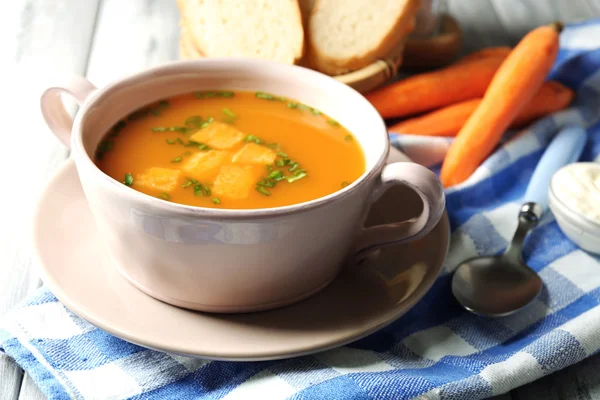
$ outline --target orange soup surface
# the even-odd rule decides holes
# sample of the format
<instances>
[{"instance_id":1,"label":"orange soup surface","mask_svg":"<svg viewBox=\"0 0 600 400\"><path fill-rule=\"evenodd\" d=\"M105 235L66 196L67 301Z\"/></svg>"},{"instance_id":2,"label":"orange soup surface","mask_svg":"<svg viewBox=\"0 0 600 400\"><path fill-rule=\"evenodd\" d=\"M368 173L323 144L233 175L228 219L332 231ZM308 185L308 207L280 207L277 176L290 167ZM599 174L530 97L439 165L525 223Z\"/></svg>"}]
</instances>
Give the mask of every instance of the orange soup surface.
<instances>
[{"instance_id":1,"label":"orange soup surface","mask_svg":"<svg viewBox=\"0 0 600 400\"><path fill-rule=\"evenodd\" d=\"M337 122L315 109L292 100L266 93L235 91L211 91L186 94L164 100L136 111L117 123L98 146L95 161L99 168L111 177L136 190L164 200L194 206L230 209L256 209L291 205L319 198L337 191L356 180L365 170L365 162L362 150L352 134Z\"/></svg>"}]
</instances>

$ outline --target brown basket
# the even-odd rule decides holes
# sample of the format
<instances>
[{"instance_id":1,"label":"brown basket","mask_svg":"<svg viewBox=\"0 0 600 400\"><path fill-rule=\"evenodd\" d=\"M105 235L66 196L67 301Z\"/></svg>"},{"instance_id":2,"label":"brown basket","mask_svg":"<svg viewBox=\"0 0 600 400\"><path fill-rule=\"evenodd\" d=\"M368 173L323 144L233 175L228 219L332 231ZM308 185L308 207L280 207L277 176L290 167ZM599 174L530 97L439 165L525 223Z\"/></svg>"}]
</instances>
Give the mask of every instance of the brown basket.
<instances>
[{"instance_id":1,"label":"brown basket","mask_svg":"<svg viewBox=\"0 0 600 400\"><path fill-rule=\"evenodd\" d=\"M362 93L366 93L387 82L397 75L398 70L401 64L412 68L428 68L442 66L452 61L460 53L462 38L462 32L459 25L455 19L448 15L442 15L440 23L440 33L433 38L423 39L410 38L395 49L388 57L378 60L370 65L359 70L346 74L333 77Z\"/></svg>"}]
</instances>

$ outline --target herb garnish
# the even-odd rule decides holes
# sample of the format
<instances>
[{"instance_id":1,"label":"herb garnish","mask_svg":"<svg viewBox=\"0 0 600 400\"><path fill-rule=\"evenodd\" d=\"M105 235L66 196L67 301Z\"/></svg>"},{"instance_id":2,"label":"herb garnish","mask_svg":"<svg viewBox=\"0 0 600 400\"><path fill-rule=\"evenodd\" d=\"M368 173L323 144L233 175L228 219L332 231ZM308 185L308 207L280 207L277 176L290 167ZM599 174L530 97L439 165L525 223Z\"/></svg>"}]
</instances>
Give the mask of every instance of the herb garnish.
<instances>
[{"instance_id":1,"label":"herb garnish","mask_svg":"<svg viewBox=\"0 0 600 400\"><path fill-rule=\"evenodd\" d=\"M182 126L173 126L171 127L155 127L151 128L152 133L153 132L174 132L185 133L187 132L187 128Z\"/></svg>"},{"instance_id":2,"label":"herb garnish","mask_svg":"<svg viewBox=\"0 0 600 400\"><path fill-rule=\"evenodd\" d=\"M163 192L158 196L161 198L165 200L170 200L170 198L171 198L169 194L165 192Z\"/></svg>"},{"instance_id":3,"label":"herb garnish","mask_svg":"<svg viewBox=\"0 0 600 400\"><path fill-rule=\"evenodd\" d=\"M102 141L101 141L97 148L96 152L96 156L99 160L103 159L105 153L111 151L114 146L114 141L112 140L106 139Z\"/></svg>"},{"instance_id":4,"label":"herb garnish","mask_svg":"<svg viewBox=\"0 0 600 400\"><path fill-rule=\"evenodd\" d=\"M234 92L228 91L208 91L206 92L194 92L194 96L198 99L202 99L218 97L223 97L227 98L234 97Z\"/></svg>"},{"instance_id":5,"label":"herb garnish","mask_svg":"<svg viewBox=\"0 0 600 400\"><path fill-rule=\"evenodd\" d=\"M270 196L271 193L266 189L262 186L257 186L256 189L258 192L266 196Z\"/></svg>"},{"instance_id":6,"label":"herb garnish","mask_svg":"<svg viewBox=\"0 0 600 400\"><path fill-rule=\"evenodd\" d=\"M220 199L215 197L216 198L212 198L211 201L215 204L219 204L221 203Z\"/></svg>"},{"instance_id":7,"label":"herb garnish","mask_svg":"<svg viewBox=\"0 0 600 400\"><path fill-rule=\"evenodd\" d=\"M338 121L332 119L328 119L327 122L329 124L332 126L337 127L341 126L340 125Z\"/></svg>"},{"instance_id":8,"label":"herb garnish","mask_svg":"<svg viewBox=\"0 0 600 400\"><path fill-rule=\"evenodd\" d=\"M280 96L276 96L272 94L263 92L255 92L255 97L266 100L277 101L286 101L286 99L285 98Z\"/></svg>"},{"instance_id":9,"label":"herb garnish","mask_svg":"<svg viewBox=\"0 0 600 400\"><path fill-rule=\"evenodd\" d=\"M346 135L344 139L345 141L350 142L353 140L353 136L351 135Z\"/></svg>"},{"instance_id":10,"label":"herb garnish","mask_svg":"<svg viewBox=\"0 0 600 400\"><path fill-rule=\"evenodd\" d=\"M341 187L344 188L350 184L349 182L345 181L344 180L341 184Z\"/></svg>"},{"instance_id":11,"label":"herb garnish","mask_svg":"<svg viewBox=\"0 0 600 400\"><path fill-rule=\"evenodd\" d=\"M192 116L187 118L184 123L188 129L192 129L195 128L199 129L202 125L204 121L202 117L197 115L196 116Z\"/></svg>"},{"instance_id":12,"label":"herb garnish","mask_svg":"<svg viewBox=\"0 0 600 400\"><path fill-rule=\"evenodd\" d=\"M127 186L131 187L133 184L133 175L130 173L126 173L124 177L124 179L123 183Z\"/></svg>"},{"instance_id":13,"label":"herb garnish","mask_svg":"<svg viewBox=\"0 0 600 400\"><path fill-rule=\"evenodd\" d=\"M182 161L182 156L178 156L176 157L170 161L173 163L178 163Z\"/></svg>"},{"instance_id":14,"label":"herb garnish","mask_svg":"<svg viewBox=\"0 0 600 400\"><path fill-rule=\"evenodd\" d=\"M206 144L194 141L188 141L187 145L186 143L185 146L186 147L196 147L200 149L201 150L210 150L210 147L207 145Z\"/></svg>"}]
</instances>

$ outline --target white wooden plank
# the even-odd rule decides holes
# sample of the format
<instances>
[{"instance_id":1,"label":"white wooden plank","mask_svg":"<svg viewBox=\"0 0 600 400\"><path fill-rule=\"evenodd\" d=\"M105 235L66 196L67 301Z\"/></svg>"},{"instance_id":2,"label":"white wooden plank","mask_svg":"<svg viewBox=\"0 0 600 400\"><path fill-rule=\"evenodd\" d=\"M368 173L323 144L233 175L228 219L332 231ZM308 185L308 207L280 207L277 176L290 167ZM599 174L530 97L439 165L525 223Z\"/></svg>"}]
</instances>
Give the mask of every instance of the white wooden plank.
<instances>
[{"instance_id":1,"label":"white wooden plank","mask_svg":"<svg viewBox=\"0 0 600 400\"><path fill-rule=\"evenodd\" d=\"M556 11L556 19L564 22L581 21L596 17L597 18L600 14L600 0L573 0L569 1L559 0L547 0L552 8ZM591 4L594 4L598 7L594 10Z\"/></svg>"},{"instance_id":2,"label":"white wooden plank","mask_svg":"<svg viewBox=\"0 0 600 400\"><path fill-rule=\"evenodd\" d=\"M493 7L489 1L453 0L448 0L448 8L449 12L458 22L463 32L463 54L469 53L480 48L492 46L506 45L510 43L507 37L507 33L495 12Z\"/></svg>"},{"instance_id":3,"label":"white wooden plank","mask_svg":"<svg viewBox=\"0 0 600 400\"><path fill-rule=\"evenodd\" d=\"M585 2L591 11L591 16L596 16L600 15L600 0L585 0Z\"/></svg>"},{"instance_id":4,"label":"white wooden plank","mask_svg":"<svg viewBox=\"0 0 600 400\"><path fill-rule=\"evenodd\" d=\"M16 400L18 397L21 385L21 381L23 377L23 372L14 361L7 356L3 354L0 357L0 398L4 400Z\"/></svg>"},{"instance_id":5,"label":"white wooden plank","mask_svg":"<svg viewBox=\"0 0 600 400\"><path fill-rule=\"evenodd\" d=\"M18 400L43 400L48 399L41 391L33 381L29 375L25 375L23 381L22 388L20 392Z\"/></svg>"},{"instance_id":6,"label":"white wooden plank","mask_svg":"<svg viewBox=\"0 0 600 400\"><path fill-rule=\"evenodd\" d=\"M179 13L175 1L169 0L156 1L138 0L104 0L100 9L96 32L91 51L87 76L96 86L102 86L113 80L161 63L177 59L179 32Z\"/></svg>"},{"instance_id":7,"label":"white wooden plank","mask_svg":"<svg viewBox=\"0 0 600 400\"><path fill-rule=\"evenodd\" d=\"M511 45L515 45L525 34L535 27L552 22L558 18L557 11L548 0L540 2L539 0L490 0L500 20L508 34Z\"/></svg>"},{"instance_id":8,"label":"white wooden plank","mask_svg":"<svg viewBox=\"0 0 600 400\"><path fill-rule=\"evenodd\" d=\"M36 199L43 185L55 168L65 157L67 152L49 132L39 112L39 96L42 88L57 82L65 74L84 72L96 14L97 0L65 0L61 1L30 0L2 2L3 23L0 27L0 50L3 55L3 67L9 71L0 77L0 87L11 96L3 96L1 107L7 111L3 123L9 146L0 146L0 168L3 178L4 196L0 216L4 227L0 233L0 317L39 285L38 275L32 267L29 235L32 213ZM15 391L21 387L22 372L5 355L0 358L0 399L16 398Z\"/></svg>"}]
</instances>

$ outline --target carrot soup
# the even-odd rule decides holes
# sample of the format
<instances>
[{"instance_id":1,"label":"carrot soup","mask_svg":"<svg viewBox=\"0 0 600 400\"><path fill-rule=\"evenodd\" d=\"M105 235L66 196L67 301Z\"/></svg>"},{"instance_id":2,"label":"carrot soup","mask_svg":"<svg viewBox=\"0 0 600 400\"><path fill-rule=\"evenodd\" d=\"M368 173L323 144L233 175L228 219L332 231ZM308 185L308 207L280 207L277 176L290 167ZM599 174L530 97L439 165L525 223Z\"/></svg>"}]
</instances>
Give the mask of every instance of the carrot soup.
<instances>
[{"instance_id":1,"label":"carrot soup","mask_svg":"<svg viewBox=\"0 0 600 400\"><path fill-rule=\"evenodd\" d=\"M361 148L350 132L339 123L318 110L293 100L262 92L228 91L207 91L190 93L163 100L134 112L117 123L100 143L96 151L95 162L103 172L133 189L167 201L194 206L227 209L254 209L284 206L305 202L331 194L353 182L365 172L365 159Z\"/></svg>"}]
</instances>

